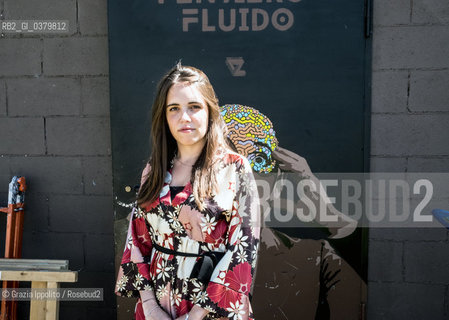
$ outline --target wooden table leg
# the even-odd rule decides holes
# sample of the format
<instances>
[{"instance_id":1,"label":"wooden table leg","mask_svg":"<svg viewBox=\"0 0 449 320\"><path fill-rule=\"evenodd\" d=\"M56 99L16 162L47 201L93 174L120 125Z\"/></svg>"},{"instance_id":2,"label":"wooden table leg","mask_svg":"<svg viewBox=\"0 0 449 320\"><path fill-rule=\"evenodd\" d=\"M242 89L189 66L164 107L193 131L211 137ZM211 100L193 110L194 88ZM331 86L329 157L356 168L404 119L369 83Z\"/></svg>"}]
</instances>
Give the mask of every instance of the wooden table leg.
<instances>
[{"instance_id":1,"label":"wooden table leg","mask_svg":"<svg viewBox=\"0 0 449 320\"><path fill-rule=\"evenodd\" d=\"M47 310L46 316L45 320L58 320L59 316L59 300L47 300L46 304ZM47 284L47 288L56 291L59 287L59 283L57 282L48 282Z\"/></svg>"},{"instance_id":2,"label":"wooden table leg","mask_svg":"<svg viewBox=\"0 0 449 320\"><path fill-rule=\"evenodd\" d=\"M43 320L45 319L46 311L46 300L36 300L32 299L30 303L30 320ZM46 289L47 287L47 282L37 281L32 281L31 285L31 289Z\"/></svg>"}]
</instances>

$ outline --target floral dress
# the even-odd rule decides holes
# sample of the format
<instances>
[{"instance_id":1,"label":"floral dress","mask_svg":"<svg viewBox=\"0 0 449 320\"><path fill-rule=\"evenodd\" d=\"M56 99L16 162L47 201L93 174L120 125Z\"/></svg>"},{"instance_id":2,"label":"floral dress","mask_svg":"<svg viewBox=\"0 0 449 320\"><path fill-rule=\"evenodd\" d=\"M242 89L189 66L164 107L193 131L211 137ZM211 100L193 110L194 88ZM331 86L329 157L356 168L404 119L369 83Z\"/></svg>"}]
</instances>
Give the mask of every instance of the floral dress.
<instances>
[{"instance_id":1,"label":"floral dress","mask_svg":"<svg viewBox=\"0 0 449 320\"><path fill-rule=\"evenodd\" d=\"M139 290L153 290L158 303L173 319L189 312L193 306L197 305L209 311L205 319L254 319L249 297L252 288L260 235L259 201L257 195L257 190L251 167L247 159L239 154L228 153L222 156L219 173L217 177L220 192L205 201L205 209L201 212L195 203L190 182L172 200L170 194L171 170L168 171L159 199L144 207L135 207L132 213L125 247L116 284L116 295L139 298ZM200 254L207 251L216 251L225 253L214 269L208 284L202 282L197 278L190 276L198 257L188 257L164 253L155 249L153 243L180 252ZM145 319L140 297L136 306L135 314L136 320Z\"/></svg>"}]
</instances>

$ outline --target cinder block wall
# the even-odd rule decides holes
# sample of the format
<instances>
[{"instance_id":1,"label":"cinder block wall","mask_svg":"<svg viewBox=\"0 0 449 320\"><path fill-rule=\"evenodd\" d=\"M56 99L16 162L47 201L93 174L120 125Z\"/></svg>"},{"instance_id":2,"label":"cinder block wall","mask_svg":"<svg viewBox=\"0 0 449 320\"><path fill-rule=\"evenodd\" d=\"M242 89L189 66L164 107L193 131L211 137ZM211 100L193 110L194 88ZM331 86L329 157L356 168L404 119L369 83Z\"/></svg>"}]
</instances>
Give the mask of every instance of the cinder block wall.
<instances>
[{"instance_id":1,"label":"cinder block wall","mask_svg":"<svg viewBox=\"0 0 449 320\"><path fill-rule=\"evenodd\" d=\"M113 262L113 226L109 104L106 0L0 0L0 19L65 19L70 21L70 33L63 35L1 35L0 43L0 204L6 198L9 179L16 174L27 176L29 183L23 252L23 257L69 259L71 269L80 271L78 287L103 287L106 293L103 303L61 302L60 319L115 319L115 297L111 294L115 278ZM374 0L374 37L372 107L372 140L371 161L373 171L420 171L449 172L449 139L447 126L449 118L449 5L446 0ZM448 233L443 230L372 230L370 234L369 261L368 319L448 319L449 248ZM20 308L21 319L26 319L27 310Z\"/></svg>"},{"instance_id":2,"label":"cinder block wall","mask_svg":"<svg viewBox=\"0 0 449 320\"><path fill-rule=\"evenodd\" d=\"M0 40L0 204L7 201L7 187L12 175L24 175L27 179L29 188L26 197L27 210L24 223L23 258L69 259L70 269L80 271L78 284L68 284L64 287L95 287L104 288L106 299L102 302L62 302L60 306L60 319L115 319L114 274L113 259L114 255L111 156L109 113L108 46L107 37L107 0L50 0L40 1L18 0L0 0L0 19L47 19L69 20L70 32L66 34L51 35L45 34L2 34ZM19 310L20 319L27 319L28 310L22 306ZM2 232L0 238L3 249L4 236ZM2 216L1 225L6 226Z\"/></svg>"},{"instance_id":3,"label":"cinder block wall","mask_svg":"<svg viewBox=\"0 0 449 320\"><path fill-rule=\"evenodd\" d=\"M371 159L372 171L385 172L449 172L449 2L445 0L374 0L374 35L373 49ZM443 229L371 229L370 233L369 252L368 319L448 319L449 251L448 233Z\"/></svg>"}]
</instances>

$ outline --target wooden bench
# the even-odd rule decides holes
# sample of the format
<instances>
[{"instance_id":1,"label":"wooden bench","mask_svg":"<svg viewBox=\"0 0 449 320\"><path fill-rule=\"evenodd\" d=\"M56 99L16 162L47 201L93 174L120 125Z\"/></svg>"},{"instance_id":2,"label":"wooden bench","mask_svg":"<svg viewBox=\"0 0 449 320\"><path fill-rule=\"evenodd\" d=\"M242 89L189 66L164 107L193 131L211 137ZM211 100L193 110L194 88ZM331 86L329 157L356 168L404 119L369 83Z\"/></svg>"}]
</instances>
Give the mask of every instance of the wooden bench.
<instances>
[{"instance_id":1,"label":"wooden bench","mask_svg":"<svg viewBox=\"0 0 449 320\"><path fill-rule=\"evenodd\" d=\"M68 270L68 260L45 260L23 259L0 259L0 280L5 281L31 281L31 289L58 289L61 282L76 282L78 277L78 272ZM30 302L30 320L57 320L59 317L59 300L36 300L32 299Z\"/></svg>"}]
</instances>

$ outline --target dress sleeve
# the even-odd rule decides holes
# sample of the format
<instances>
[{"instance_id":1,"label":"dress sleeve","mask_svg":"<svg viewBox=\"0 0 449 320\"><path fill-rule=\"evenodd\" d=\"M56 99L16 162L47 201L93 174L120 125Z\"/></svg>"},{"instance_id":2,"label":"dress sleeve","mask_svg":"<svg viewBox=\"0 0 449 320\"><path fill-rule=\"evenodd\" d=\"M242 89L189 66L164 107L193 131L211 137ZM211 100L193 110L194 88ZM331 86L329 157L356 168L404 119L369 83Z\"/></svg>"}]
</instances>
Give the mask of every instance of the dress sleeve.
<instances>
[{"instance_id":1,"label":"dress sleeve","mask_svg":"<svg viewBox=\"0 0 449 320\"><path fill-rule=\"evenodd\" d=\"M152 244L150 235L147 228L144 213L135 203L132 210L126 240L125 246L116 282L115 293L120 296L131 297L140 297L139 290L152 290L150 275L150 263L149 259L152 251Z\"/></svg>"},{"instance_id":2,"label":"dress sleeve","mask_svg":"<svg viewBox=\"0 0 449 320\"><path fill-rule=\"evenodd\" d=\"M199 299L198 305L207 310L216 314L221 317L226 317L230 319L253 319L249 298L255 273L260 235L260 209L256 183L253 176L251 167L247 159L242 157L241 165L237 170L238 177L236 185L236 194L233 204L230 222L228 226L226 237L226 253L215 268L206 290L207 299Z\"/></svg>"}]
</instances>

